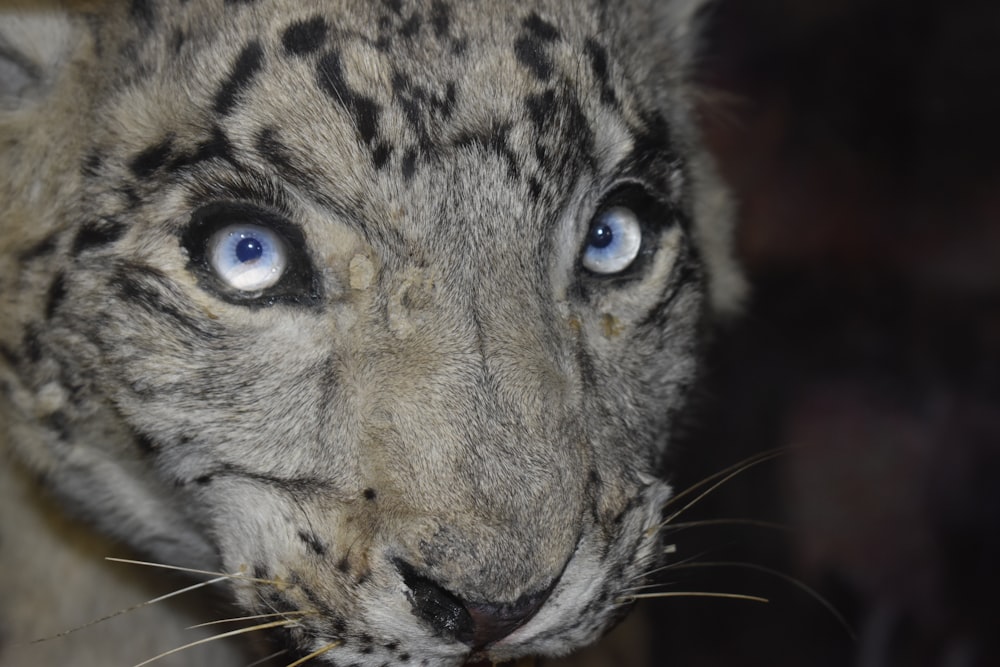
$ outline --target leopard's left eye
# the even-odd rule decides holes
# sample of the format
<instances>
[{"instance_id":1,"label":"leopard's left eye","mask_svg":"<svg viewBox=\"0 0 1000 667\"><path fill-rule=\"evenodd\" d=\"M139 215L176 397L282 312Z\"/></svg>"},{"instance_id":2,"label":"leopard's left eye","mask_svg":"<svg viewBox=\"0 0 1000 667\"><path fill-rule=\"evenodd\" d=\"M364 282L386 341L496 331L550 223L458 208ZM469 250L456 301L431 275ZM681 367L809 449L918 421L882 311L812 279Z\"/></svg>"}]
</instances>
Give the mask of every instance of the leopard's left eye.
<instances>
[{"instance_id":1,"label":"leopard's left eye","mask_svg":"<svg viewBox=\"0 0 1000 667\"><path fill-rule=\"evenodd\" d=\"M288 263L288 252L281 237L265 227L251 224L234 224L221 229L212 236L208 245L208 259L213 270L229 287L246 292L260 291L275 285L282 278Z\"/></svg>"},{"instance_id":2,"label":"leopard's left eye","mask_svg":"<svg viewBox=\"0 0 1000 667\"><path fill-rule=\"evenodd\" d=\"M619 205L604 209L595 216L588 233L582 259L582 265L591 272L604 275L618 274L626 270L637 259L642 243L642 226L636 213L624 206Z\"/></svg>"},{"instance_id":3,"label":"leopard's left eye","mask_svg":"<svg viewBox=\"0 0 1000 667\"><path fill-rule=\"evenodd\" d=\"M279 303L309 305L319 302L322 295L321 281L311 262L304 233L285 216L269 209L242 202L219 201L206 204L192 213L190 223L181 235L181 243L189 258L188 269L196 275L202 288L230 303L251 307L268 306Z\"/></svg>"}]
</instances>

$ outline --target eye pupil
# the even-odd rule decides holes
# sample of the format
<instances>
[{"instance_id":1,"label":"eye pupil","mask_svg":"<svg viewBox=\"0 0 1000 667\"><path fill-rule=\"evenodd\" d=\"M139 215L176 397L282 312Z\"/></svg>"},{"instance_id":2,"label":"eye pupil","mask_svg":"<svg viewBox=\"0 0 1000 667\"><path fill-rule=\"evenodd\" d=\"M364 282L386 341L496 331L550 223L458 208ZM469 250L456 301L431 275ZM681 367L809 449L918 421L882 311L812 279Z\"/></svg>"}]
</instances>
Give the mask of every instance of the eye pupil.
<instances>
[{"instance_id":1,"label":"eye pupil","mask_svg":"<svg viewBox=\"0 0 1000 667\"><path fill-rule=\"evenodd\" d=\"M590 246L599 249L607 248L614 240L615 235L613 229L606 223L602 223L595 226L591 231L588 241Z\"/></svg>"},{"instance_id":2,"label":"eye pupil","mask_svg":"<svg viewBox=\"0 0 1000 667\"><path fill-rule=\"evenodd\" d=\"M260 259L264 251L263 246L257 238L249 237L243 237L237 244L235 250L237 259L242 263L251 262Z\"/></svg>"}]
</instances>

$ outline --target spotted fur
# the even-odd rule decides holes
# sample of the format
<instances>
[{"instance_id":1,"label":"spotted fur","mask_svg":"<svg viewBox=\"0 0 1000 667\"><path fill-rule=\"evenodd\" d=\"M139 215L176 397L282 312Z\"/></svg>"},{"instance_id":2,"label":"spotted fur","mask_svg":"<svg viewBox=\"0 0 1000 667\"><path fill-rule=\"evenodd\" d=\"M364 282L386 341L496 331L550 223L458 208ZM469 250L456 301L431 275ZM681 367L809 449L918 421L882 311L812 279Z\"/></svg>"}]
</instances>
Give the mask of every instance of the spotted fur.
<instances>
[{"instance_id":1,"label":"spotted fur","mask_svg":"<svg viewBox=\"0 0 1000 667\"><path fill-rule=\"evenodd\" d=\"M150 580L100 558L128 546L156 562L243 575L225 585L241 614L287 613L288 625L273 633L289 661L335 643L315 665L458 665L473 659L565 654L597 639L623 612L622 595L657 561L659 513L670 489L655 473L697 369L699 343L709 317L734 307L741 288L728 251L727 204L693 130L689 72L699 2L691 0L459 2L454 0L93 0L62 4L0 5L0 402L5 463L0 484L0 664L128 665L185 642L186 609L165 604L37 645L22 645L139 601ZM290 266L278 284L248 294L221 282L208 250L220 220L261 224L285 238ZM632 266L610 277L581 267L592 218L613 203L640 213L644 243ZM176 664L245 665L247 640L184 653Z\"/></svg>"}]
</instances>

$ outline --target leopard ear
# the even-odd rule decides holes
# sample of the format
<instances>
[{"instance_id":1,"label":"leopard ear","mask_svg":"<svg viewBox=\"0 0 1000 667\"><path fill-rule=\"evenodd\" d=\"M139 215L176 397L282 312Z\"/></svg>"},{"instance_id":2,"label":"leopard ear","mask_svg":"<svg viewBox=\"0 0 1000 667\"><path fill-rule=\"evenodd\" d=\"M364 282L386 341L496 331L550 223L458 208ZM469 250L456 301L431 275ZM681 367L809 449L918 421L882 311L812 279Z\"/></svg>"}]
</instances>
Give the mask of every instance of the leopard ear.
<instances>
[{"instance_id":1,"label":"leopard ear","mask_svg":"<svg viewBox=\"0 0 1000 667\"><path fill-rule=\"evenodd\" d=\"M54 3L42 2L14 2L0 6L0 110L16 110L36 103L44 98L69 60L78 37L76 25L67 11Z\"/></svg>"},{"instance_id":2,"label":"leopard ear","mask_svg":"<svg viewBox=\"0 0 1000 667\"><path fill-rule=\"evenodd\" d=\"M706 266L709 300L713 312L724 319L739 312L747 295L747 284L736 257L735 230L736 207L730 190L719 173L716 162L705 146L701 116L712 109L715 99L724 100L725 96L706 88L705 58L712 48L708 38L711 20L720 0L637 0L645 5L646 17L653 17L643 29L653 33L645 35L661 47L653 54L647 54L645 60L649 64L643 81L655 99L654 103L671 119L672 138L687 155L692 192L691 210L695 235Z\"/></svg>"}]
</instances>

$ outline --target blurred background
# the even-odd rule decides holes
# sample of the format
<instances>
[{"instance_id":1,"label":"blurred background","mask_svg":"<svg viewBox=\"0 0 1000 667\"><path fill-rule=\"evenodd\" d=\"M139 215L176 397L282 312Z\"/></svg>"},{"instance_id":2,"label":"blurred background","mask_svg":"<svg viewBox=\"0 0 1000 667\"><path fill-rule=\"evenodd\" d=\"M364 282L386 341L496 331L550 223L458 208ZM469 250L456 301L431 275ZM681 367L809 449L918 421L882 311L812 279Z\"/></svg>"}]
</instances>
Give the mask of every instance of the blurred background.
<instances>
[{"instance_id":1,"label":"blurred background","mask_svg":"<svg viewBox=\"0 0 1000 667\"><path fill-rule=\"evenodd\" d=\"M754 290L744 317L724 329L709 346L709 373L669 467L678 490L762 451L783 448L777 457L742 473L675 520L683 524L668 533L677 566L661 573L663 591L711 591L763 595L769 603L680 597L644 603L652 618L652 664L691 667L745 666L976 667L1000 664L1000 307L1000 1L812 0L728 0L715 9L702 64L706 89L705 130L740 203L739 249ZM821 594L836 614L793 582L759 567L793 577ZM755 519L781 526L713 523L721 519Z\"/></svg>"}]
</instances>

